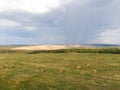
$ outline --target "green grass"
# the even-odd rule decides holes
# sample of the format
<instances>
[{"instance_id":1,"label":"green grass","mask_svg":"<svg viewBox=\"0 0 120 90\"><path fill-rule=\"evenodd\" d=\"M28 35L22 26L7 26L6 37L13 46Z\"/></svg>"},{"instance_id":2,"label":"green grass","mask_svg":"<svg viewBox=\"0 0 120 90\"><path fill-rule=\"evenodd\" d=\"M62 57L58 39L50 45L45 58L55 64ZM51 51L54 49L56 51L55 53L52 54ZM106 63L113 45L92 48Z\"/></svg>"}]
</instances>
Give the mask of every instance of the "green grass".
<instances>
[{"instance_id":1,"label":"green grass","mask_svg":"<svg viewBox=\"0 0 120 90\"><path fill-rule=\"evenodd\" d=\"M108 54L90 53L41 53L32 54L26 53L22 53L16 52L18 53L14 53L8 52L10 53L0 53L0 90L119 90L120 86L120 55L118 54ZM94 68L97 72L95 75L92 71ZM64 73L61 73L60 70L62 68L64 69ZM77 69L77 66L81 66L81 69ZM89 68L85 65L89 64L90 66ZM71 65L68 67L65 65L67 64ZM45 72L41 72L44 68Z\"/></svg>"}]
</instances>

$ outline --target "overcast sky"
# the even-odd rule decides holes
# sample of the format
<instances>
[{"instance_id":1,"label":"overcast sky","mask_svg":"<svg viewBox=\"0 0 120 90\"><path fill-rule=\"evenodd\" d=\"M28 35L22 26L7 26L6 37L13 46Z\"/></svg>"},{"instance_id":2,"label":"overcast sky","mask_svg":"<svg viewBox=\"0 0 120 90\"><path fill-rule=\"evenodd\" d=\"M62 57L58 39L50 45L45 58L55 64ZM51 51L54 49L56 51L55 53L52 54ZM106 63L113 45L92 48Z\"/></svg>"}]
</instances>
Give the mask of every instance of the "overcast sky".
<instances>
[{"instance_id":1,"label":"overcast sky","mask_svg":"<svg viewBox=\"0 0 120 90\"><path fill-rule=\"evenodd\" d=\"M110 44L120 44L120 0L0 0L0 44L89 44L93 43Z\"/></svg>"}]
</instances>

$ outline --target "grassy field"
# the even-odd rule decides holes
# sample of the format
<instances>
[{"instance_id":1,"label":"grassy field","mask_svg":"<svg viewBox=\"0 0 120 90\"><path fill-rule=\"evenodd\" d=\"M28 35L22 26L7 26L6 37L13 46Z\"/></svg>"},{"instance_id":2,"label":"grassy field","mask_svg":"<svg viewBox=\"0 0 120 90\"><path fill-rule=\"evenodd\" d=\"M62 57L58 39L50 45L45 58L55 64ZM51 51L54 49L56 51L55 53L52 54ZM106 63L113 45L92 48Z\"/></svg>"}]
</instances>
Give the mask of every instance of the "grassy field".
<instances>
[{"instance_id":1,"label":"grassy field","mask_svg":"<svg viewBox=\"0 0 120 90\"><path fill-rule=\"evenodd\" d=\"M1 51L0 56L0 90L119 90L120 88L120 54L106 54L100 53L102 54L96 53L78 53L74 52L68 53L23 53L19 52L15 53L10 52L8 53L2 53Z\"/></svg>"}]
</instances>

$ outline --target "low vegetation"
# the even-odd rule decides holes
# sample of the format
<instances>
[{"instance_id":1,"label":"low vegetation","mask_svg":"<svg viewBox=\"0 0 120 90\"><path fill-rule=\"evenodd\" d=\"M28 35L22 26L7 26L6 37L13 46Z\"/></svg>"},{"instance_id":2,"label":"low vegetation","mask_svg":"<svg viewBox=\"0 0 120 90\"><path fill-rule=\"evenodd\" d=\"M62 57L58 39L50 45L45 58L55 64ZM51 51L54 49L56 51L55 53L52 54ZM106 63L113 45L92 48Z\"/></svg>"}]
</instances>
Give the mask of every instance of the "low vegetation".
<instances>
[{"instance_id":1,"label":"low vegetation","mask_svg":"<svg viewBox=\"0 0 120 90\"><path fill-rule=\"evenodd\" d=\"M22 51L2 50L0 52L0 90L119 90L120 86L120 55L118 54L120 50L115 48L111 49L110 48L108 49L104 48L102 49L75 49L63 50L43 51Z\"/></svg>"},{"instance_id":2,"label":"low vegetation","mask_svg":"<svg viewBox=\"0 0 120 90\"><path fill-rule=\"evenodd\" d=\"M120 49L118 48L85 48L87 49L83 48L79 48L81 49L68 49L54 50L42 50L38 51L40 50L36 51L34 51L28 52L32 54L41 53L106 53L111 54L109 53L114 54L120 54Z\"/></svg>"}]
</instances>

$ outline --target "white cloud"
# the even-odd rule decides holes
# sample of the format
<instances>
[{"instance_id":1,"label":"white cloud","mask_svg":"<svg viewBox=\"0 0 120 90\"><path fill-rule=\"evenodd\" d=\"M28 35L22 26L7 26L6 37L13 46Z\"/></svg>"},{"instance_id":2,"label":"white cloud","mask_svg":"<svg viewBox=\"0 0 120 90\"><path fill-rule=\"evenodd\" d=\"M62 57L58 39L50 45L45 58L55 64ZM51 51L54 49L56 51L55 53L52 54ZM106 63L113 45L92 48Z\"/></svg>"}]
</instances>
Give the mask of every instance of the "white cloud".
<instances>
[{"instance_id":1,"label":"white cloud","mask_svg":"<svg viewBox=\"0 0 120 90\"><path fill-rule=\"evenodd\" d=\"M118 29L110 29L106 30L98 35L98 37L93 41L96 43L100 43L113 44L118 44L119 43L120 45L120 37L119 39L120 35L120 28L116 28Z\"/></svg>"},{"instance_id":2,"label":"white cloud","mask_svg":"<svg viewBox=\"0 0 120 90\"><path fill-rule=\"evenodd\" d=\"M72 0L63 0L65 1L57 0L0 0L0 12L9 11L18 11L19 10L31 13L45 13L50 11L56 8L57 8L62 5L67 3Z\"/></svg>"},{"instance_id":3,"label":"white cloud","mask_svg":"<svg viewBox=\"0 0 120 90\"><path fill-rule=\"evenodd\" d=\"M23 28L27 31L32 31L36 30L36 27L32 26L27 26Z\"/></svg>"},{"instance_id":4,"label":"white cloud","mask_svg":"<svg viewBox=\"0 0 120 90\"><path fill-rule=\"evenodd\" d=\"M7 19L0 19L0 27L12 27L21 26L21 24L15 21Z\"/></svg>"}]
</instances>

